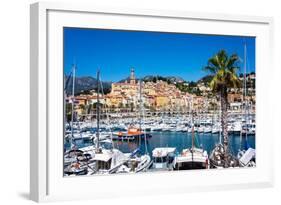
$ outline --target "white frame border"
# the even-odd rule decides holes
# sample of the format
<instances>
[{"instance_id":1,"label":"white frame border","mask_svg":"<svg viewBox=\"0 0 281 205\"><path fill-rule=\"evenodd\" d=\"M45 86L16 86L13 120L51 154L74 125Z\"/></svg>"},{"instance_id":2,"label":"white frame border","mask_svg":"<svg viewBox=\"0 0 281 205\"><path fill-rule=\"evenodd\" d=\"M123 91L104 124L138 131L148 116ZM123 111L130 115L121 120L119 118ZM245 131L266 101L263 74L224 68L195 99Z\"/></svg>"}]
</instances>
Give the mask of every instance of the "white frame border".
<instances>
[{"instance_id":1,"label":"white frame border","mask_svg":"<svg viewBox=\"0 0 281 205\"><path fill-rule=\"evenodd\" d=\"M48 95L47 88L48 90L47 51L47 14L48 10L72 11L77 12L89 12L111 14L146 16L192 19L223 21L234 22L242 22L264 24L268 25L271 38L269 39L269 45L271 53L273 48L273 19L269 17L245 16L238 15L218 14L178 11L165 11L136 9L114 8L98 8L94 5L77 4L69 3L53 3L39 2L31 5L30 24L30 110L30 198L35 201L46 201L62 199L66 201L67 197L50 197L48 191L48 162L47 158L48 154L48 142L47 138L48 134L48 126L47 122L48 116L47 107ZM205 191L214 188L217 190L238 188L267 187L273 185L273 166L271 166L272 172L270 178L266 181L248 184L217 186L196 188L195 191ZM268 67L272 67L272 53L269 54L269 63ZM176 190L176 192L185 192L191 190ZM99 196L93 196L89 198L96 198Z\"/></svg>"}]
</instances>

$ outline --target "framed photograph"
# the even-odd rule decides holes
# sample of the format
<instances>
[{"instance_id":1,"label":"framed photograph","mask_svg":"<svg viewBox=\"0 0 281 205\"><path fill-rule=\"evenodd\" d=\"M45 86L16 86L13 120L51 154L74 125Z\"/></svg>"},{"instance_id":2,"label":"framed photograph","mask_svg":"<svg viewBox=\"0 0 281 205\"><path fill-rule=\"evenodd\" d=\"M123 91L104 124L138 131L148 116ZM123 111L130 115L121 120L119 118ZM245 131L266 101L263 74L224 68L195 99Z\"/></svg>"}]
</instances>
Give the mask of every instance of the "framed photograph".
<instances>
[{"instance_id":1,"label":"framed photograph","mask_svg":"<svg viewBox=\"0 0 281 205\"><path fill-rule=\"evenodd\" d=\"M272 19L268 17L238 16L231 15L196 13L181 11L164 11L112 8L98 8L93 5L46 3L31 4L31 34L30 38L31 52L31 95L30 99L31 117L30 155L31 167L30 198L35 201L41 201L103 198L132 195L176 193L199 191L273 186L273 135L270 122L271 117L266 108L270 106L268 89L271 78L272 46Z\"/></svg>"}]
</instances>

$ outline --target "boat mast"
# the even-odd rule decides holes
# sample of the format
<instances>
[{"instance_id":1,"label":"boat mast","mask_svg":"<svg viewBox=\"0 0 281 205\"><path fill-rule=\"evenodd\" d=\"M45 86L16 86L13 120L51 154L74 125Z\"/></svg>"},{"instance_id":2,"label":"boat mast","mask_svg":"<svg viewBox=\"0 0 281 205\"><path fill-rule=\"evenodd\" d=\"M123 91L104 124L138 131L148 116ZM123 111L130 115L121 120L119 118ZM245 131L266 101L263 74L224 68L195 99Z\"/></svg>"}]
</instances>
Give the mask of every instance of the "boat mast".
<instances>
[{"instance_id":1,"label":"boat mast","mask_svg":"<svg viewBox=\"0 0 281 205\"><path fill-rule=\"evenodd\" d=\"M191 150L192 162L192 167L193 169L193 164L194 158L193 154L194 150L194 113L195 115L193 108L193 96L192 99L192 105L191 116L192 130L192 146Z\"/></svg>"},{"instance_id":2,"label":"boat mast","mask_svg":"<svg viewBox=\"0 0 281 205\"><path fill-rule=\"evenodd\" d=\"M194 150L194 113L192 109L192 147L190 151L191 151L192 163L191 165L193 169L194 156L194 152L193 154Z\"/></svg>"},{"instance_id":3,"label":"boat mast","mask_svg":"<svg viewBox=\"0 0 281 205\"><path fill-rule=\"evenodd\" d=\"M218 119L219 123L219 144L222 144L222 134L221 136L222 125L221 127L222 124L220 118L221 120L221 100L220 98L219 109L219 121Z\"/></svg>"},{"instance_id":4,"label":"boat mast","mask_svg":"<svg viewBox=\"0 0 281 205\"><path fill-rule=\"evenodd\" d=\"M140 78L139 83L139 128L141 132L142 128L142 122L141 118L142 108L142 102L141 91L142 93L141 88L141 83L142 83Z\"/></svg>"},{"instance_id":5,"label":"boat mast","mask_svg":"<svg viewBox=\"0 0 281 205\"><path fill-rule=\"evenodd\" d=\"M245 60L244 65L244 77L245 83L244 81L245 91L245 104L246 102L245 106L246 104L245 109L245 115L246 129L247 127L245 135L246 139L246 143L247 142L247 138L248 130L247 132L248 127L247 122L248 124L248 99L246 98L247 96L247 80L246 76L247 70L247 51L246 42L245 40L244 51L244 56Z\"/></svg>"},{"instance_id":6,"label":"boat mast","mask_svg":"<svg viewBox=\"0 0 281 205\"><path fill-rule=\"evenodd\" d=\"M99 147L99 143L100 131L99 127L100 123L100 106L99 108L100 104L99 94L100 92L100 85L99 80L100 82L99 78L100 80L100 71L98 68L97 75L97 100L96 109L97 125L97 129L96 136L97 140L96 147L96 152L98 153L100 152Z\"/></svg>"},{"instance_id":7,"label":"boat mast","mask_svg":"<svg viewBox=\"0 0 281 205\"><path fill-rule=\"evenodd\" d=\"M141 120L142 116L144 118L145 116L143 115L145 115L143 107L142 94L142 81L140 78L139 83L139 93L140 107L139 105L140 109L140 119L139 118L140 133L142 130L142 118ZM145 128L144 131L144 136L145 150L145 154L149 153L148 152L147 149L147 144L146 144L147 142ZM141 140L141 137L140 138Z\"/></svg>"},{"instance_id":8,"label":"boat mast","mask_svg":"<svg viewBox=\"0 0 281 205\"><path fill-rule=\"evenodd\" d=\"M112 133L112 129L109 117L109 113L108 115L109 112L106 106L102 106L103 109L105 109L105 114L107 122L107 124L109 127L110 133L110 137L112 145L112 149L114 149L114 146ZM104 89L102 84L102 80L100 76L99 77L100 85L102 98L104 98L105 94L104 93ZM117 145L118 147L118 144Z\"/></svg>"},{"instance_id":9,"label":"boat mast","mask_svg":"<svg viewBox=\"0 0 281 205\"><path fill-rule=\"evenodd\" d=\"M71 149L75 147L73 141L74 138L73 133L73 129L74 113L74 109L75 93L75 76L76 66L77 65L73 64L72 69L72 101L71 116Z\"/></svg>"},{"instance_id":10,"label":"boat mast","mask_svg":"<svg viewBox=\"0 0 281 205\"><path fill-rule=\"evenodd\" d=\"M246 66L247 68L246 62L247 64L247 55L246 57L247 51L246 42L244 42L244 69L243 82L244 86L243 91L244 89L243 96L244 108L244 112L245 126L246 124L245 129L245 136L247 141L247 119L248 121L247 116L247 106L248 106L246 98L247 94L247 84L246 86L247 82L246 75L247 70ZM242 146L242 134L240 134L240 146L241 150L243 149ZM241 131L242 133L242 128Z\"/></svg>"},{"instance_id":11,"label":"boat mast","mask_svg":"<svg viewBox=\"0 0 281 205\"><path fill-rule=\"evenodd\" d=\"M192 110L192 151L194 148L194 113Z\"/></svg>"},{"instance_id":12,"label":"boat mast","mask_svg":"<svg viewBox=\"0 0 281 205\"><path fill-rule=\"evenodd\" d=\"M66 103L67 93L66 91L68 79L67 81L67 76L68 75L64 74L64 132L66 132L66 121L70 126L69 122L67 122L67 118L66 107ZM72 141L70 138L70 142ZM64 135L65 137L65 134Z\"/></svg>"}]
</instances>

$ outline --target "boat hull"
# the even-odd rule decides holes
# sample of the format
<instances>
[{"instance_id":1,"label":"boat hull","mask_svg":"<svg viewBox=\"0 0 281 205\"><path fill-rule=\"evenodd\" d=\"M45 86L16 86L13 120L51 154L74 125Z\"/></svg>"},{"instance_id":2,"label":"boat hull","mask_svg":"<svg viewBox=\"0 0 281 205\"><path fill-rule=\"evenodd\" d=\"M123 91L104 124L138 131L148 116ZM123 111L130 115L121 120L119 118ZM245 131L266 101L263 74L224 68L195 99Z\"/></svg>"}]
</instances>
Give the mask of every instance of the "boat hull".
<instances>
[{"instance_id":1,"label":"boat hull","mask_svg":"<svg viewBox=\"0 0 281 205\"><path fill-rule=\"evenodd\" d=\"M191 162L184 162L176 163L174 169L175 170L185 170L200 169L205 169L209 166L205 163L207 162L198 162L195 161Z\"/></svg>"}]
</instances>

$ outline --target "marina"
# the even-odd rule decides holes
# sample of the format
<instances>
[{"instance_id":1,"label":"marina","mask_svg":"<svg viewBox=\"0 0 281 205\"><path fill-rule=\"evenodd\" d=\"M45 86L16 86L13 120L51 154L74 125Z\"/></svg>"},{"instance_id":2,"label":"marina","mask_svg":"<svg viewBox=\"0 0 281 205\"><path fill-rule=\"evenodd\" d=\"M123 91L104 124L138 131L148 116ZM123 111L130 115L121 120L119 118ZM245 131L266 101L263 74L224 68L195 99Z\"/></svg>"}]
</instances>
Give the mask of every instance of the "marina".
<instances>
[{"instance_id":1,"label":"marina","mask_svg":"<svg viewBox=\"0 0 281 205\"><path fill-rule=\"evenodd\" d=\"M240 62L240 58L237 54L228 55L225 50L221 49L204 64L204 69L207 75L203 76L197 81L187 81L177 76L160 76L157 72L163 72L156 69L154 75L147 75L136 78L135 69L131 67L129 77L113 82L102 81L101 72L103 68L96 69L96 77L77 77L77 65L74 63L65 78L64 98L65 102L64 115L64 176L122 174L136 174L142 172L192 170L195 169L215 169L256 167L256 137L255 84L255 71L249 72L247 61L247 45L245 39L239 39L243 53L243 63ZM240 63L243 67L243 73L237 74ZM111 76L110 71L104 76ZM253 39L247 39L253 44Z\"/></svg>"},{"instance_id":2,"label":"marina","mask_svg":"<svg viewBox=\"0 0 281 205\"><path fill-rule=\"evenodd\" d=\"M165 131L159 129L152 128L158 131L146 131L146 134L152 136L148 140L148 147L150 154L154 148L159 147L165 147L169 146L177 148L178 150L182 150L186 146L191 146L191 130L190 132L186 129L182 128L182 131L176 131L176 128L170 130L164 129ZM195 131L196 138L196 142L197 146L201 146L205 148L209 155L213 147L219 142L220 135L216 131L216 127L213 127L210 132L201 132ZM130 152L137 148L138 144L136 139L117 139L113 137L113 133L119 133L118 129L126 133L126 129L120 126L120 128L116 127L112 133L113 143L115 147L119 147L122 152ZM92 139L95 135L95 128L89 129L83 129L88 130L74 138L78 147L81 148L86 146L93 145ZM246 142L246 138L244 134L242 134L242 142L240 143L241 136L239 132L235 132L230 131L230 140L231 150L233 150L234 154L237 154L239 149L244 148L245 150ZM255 134L252 130L252 134L248 134L247 141L251 147L255 148ZM65 147L66 151L70 148L70 144L68 140L66 140ZM101 132L101 136L106 136L110 141L110 133L104 134ZM84 123L89 125L95 123ZM101 128L101 130L106 130L106 128ZM244 133L243 129L241 132ZM233 126L229 126L230 128Z\"/></svg>"},{"instance_id":3,"label":"marina","mask_svg":"<svg viewBox=\"0 0 281 205\"><path fill-rule=\"evenodd\" d=\"M121 132L126 134L132 126L133 119L127 119L119 120L119 127L116 123L112 127L104 124L100 127L100 136L103 136L100 141L101 148L109 152L111 150L117 150L123 155L124 159L116 166L119 168L110 173L128 173L128 166L123 165L129 163L133 163L132 159L136 156L144 156L146 149L152 163L145 171L168 170L182 170L177 166L176 159L178 163L183 155L187 155L188 150L187 148L192 147L192 132L189 118L179 118L178 116L173 118L168 118L167 123L163 123L163 118L159 118L160 122L155 120L149 119L149 123L144 123L146 128L144 132L138 131L139 137L136 133L132 138L117 134ZM216 145L221 144L220 140L221 136L220 131L216 131L218 126L216 122L213 124L209 122L207 126L205 121L212 121L207 119L197 125L194 131L194 144L197 148L197 151L205 150L205 158L211 154ZM91 122L78 123L81 125L74 127L79 127L84 131L77 132L74 138L75 145L77 150L81 150L80 154L84 155L86 154L90 155L89 161L94 161L98 159L91 156L96 156L95 152L96 146L96 136L97 128L93 126L97 123L95 121ZM233 129L237 124L237 119L234 124L229 122L229 137L230 151L233 155L238 157L241 151L250 148L255 149L255 132L252 130L250 134L245 135L245 126L242 126L243 122L241 120L240 130ZM65 138L65 152L71 150L70 138ZM78 175L93 173L92 169L88 168L87 172L84 171ZM77 175L77 174L66 171L65 175ZM147 140L143 139L146 134ZM241 164L240 167L246 166ZM251 116L254 120L254 115ZM208 166L207 169L212 168Z\"/></svg>"}]
</instances>

